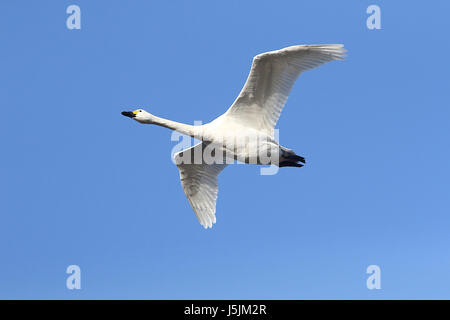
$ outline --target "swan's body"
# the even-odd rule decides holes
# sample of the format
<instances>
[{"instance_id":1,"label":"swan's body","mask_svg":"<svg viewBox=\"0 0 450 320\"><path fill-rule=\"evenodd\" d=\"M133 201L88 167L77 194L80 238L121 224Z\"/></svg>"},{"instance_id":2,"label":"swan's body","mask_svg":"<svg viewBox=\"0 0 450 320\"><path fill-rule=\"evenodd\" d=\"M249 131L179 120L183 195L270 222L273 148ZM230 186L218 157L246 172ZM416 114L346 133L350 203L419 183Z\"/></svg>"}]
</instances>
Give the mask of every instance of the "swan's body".
<instances>
[{"instance_id":1,"label":"swan's body","mask_svg":"<svg viewBox=\"0 0 450 320\"><path fill-rule=\"evenodd\" d=\"M199 126L188 125L157 117L141 109L130 112L122 112L123 115L130 117L141 123L154 124L168 128L201 140L199 144L175 154L174 158L180 173L181 182L186 195L201 224L206 228L211 227L216 221L215 213L218 188L217 176L231 160L256 164L272 164L282 167L287 166L302 167L305 162L304 158L297 155L291 150L280 146L274 137L274 128L291 89L297 78L302 72L313 68L330 61L343 59L345 52L342 45L298 45L257 55L253 60L252 67L246 83L234 103L225 113L209 123ZM197 157L199 154L203 155L199 162Z\"/></svg>"}]
</instances>

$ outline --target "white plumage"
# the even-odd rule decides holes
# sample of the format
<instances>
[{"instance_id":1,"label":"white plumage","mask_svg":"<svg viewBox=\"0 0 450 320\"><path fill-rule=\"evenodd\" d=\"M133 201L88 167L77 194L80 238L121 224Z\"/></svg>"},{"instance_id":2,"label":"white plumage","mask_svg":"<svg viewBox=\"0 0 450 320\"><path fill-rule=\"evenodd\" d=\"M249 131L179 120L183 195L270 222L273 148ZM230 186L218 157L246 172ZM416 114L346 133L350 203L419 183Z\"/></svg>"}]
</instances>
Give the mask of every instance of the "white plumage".
<instances>
[{"instance_id":1,"label":"white plumage","mask_svg":"<svg viewBox=\"0 0 450 320\"><path fill-rule=\"evenodd\" d=\"M304 158L297 155L291 150L283 147L274 140L274 129L289 94L297 78L302 72L316 67L332 60L342 60L346 54L343 45L333 44L329 45L299 45L260 54L254 57L251 69L247 80L241 92L230 108L222 115L211 122L201 126L192 126L157 117L141 109L130 112L121 113L142 123L159 125L199 139L201 143L175 154L174 158L180 173L182 186L192 208L201 224L206 228L211 227L216 221L215 213L218 190L217 176L226 166L226 161L231 159L249 163L264 164L274 164L280 167L289 166L301 167L304 162ZM225 155L219 157L221 161L210 162L206 161L186 163L185 159L194 159L194 154L202 154L211 146L215 148L216 152L221 151ZM273 155L269 163L262 163L260 151ZM256 136L260 138L252 140L243 138Z\"/></svg>"}]
</instances>

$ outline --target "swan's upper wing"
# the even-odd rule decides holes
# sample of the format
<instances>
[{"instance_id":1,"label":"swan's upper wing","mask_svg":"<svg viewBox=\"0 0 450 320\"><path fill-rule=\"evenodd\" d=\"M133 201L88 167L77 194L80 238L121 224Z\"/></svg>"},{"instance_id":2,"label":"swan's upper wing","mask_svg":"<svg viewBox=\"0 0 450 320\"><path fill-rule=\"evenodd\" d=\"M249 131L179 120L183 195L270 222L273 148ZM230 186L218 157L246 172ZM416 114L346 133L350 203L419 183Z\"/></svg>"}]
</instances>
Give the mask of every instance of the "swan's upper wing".
<instances>
[{"instance_id":1,"label":"swan's upper wing","mask_svg":"<svg viewBox=\"0 0 450 320\"><path fill-rule=\"evenodd\" d=\"M194 160L194 154L201 154L205 146L202 142L192 147L175 154L174 158L180 173L181 183L186 196L200 223L206 228L211 227L216 221L215 213L216 209L216 203L218 191L218 186L217 177L222 170L226 167L226 164L196 164Z\"/></svg>"},{"instance_id":2,"label":"swan's upper wing","mask_svg":"<svg viewBox=\"0 0 450 320\"><path fill-rule=\"evenodd\" d=\"M330 61L343 59L346 51L341 44L331 44L329 45L300 45L288 47L283 49L260 54L254 57L251 69L245 85L236 100L226 113L227 118L233 121L237 121L273 136L273 130L292 87L298 77L302 72L313 68Z\"/></svg>"}]
</instances>

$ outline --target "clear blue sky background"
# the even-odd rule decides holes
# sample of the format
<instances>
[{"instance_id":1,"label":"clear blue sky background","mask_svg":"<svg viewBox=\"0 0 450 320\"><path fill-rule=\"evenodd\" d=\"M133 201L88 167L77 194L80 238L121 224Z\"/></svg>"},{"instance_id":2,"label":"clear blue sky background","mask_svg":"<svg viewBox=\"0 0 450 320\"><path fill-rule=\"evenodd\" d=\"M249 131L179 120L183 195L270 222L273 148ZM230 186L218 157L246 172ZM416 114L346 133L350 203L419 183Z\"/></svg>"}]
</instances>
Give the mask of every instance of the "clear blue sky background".
<instances>
[{"instance_id":1,"label":"clear blue sky background","mask_svg":"<svg viewBox=\"0 0 450 320\"><path fill-rule=\"evenodd\" d=\"M130 1L40 1L0 1L0 144L0 298L117 299L305 299L450 298L450 153L449 45L448 38L450 4L446 1L417 2L403 1ZM309 160L305 168L284 168L275 176L260 176L258 166L231 165L221 174L216 226L205 231L197 221L180 186L179 173L169 157L173 146L168 129L138 124L120 115L120 111L142 107L157 115L182 122L209 121L224 112L235 99L246 79L253 55L294 44L343 43L349 52L346 61L331 63L300 76L279 121L281 143ZM74 263L82 267L82 290L66 290L66 267ZM82 30L66 29L66 7L72 3L82 7ZM372 3L381 6L382 31L366 29L366 7ZM381 266L381 291L366 289L366 267L372 264Z\"/></svg>"}]
</instances>

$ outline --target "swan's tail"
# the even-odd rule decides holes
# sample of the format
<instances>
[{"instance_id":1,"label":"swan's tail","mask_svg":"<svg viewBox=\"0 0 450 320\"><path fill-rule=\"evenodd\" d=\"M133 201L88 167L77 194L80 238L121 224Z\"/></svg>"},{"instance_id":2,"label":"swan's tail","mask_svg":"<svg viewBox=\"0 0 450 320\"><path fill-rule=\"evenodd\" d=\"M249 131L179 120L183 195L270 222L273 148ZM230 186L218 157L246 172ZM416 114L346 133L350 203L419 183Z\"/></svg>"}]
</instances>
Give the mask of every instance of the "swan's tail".
<instances>
[{"instance_id":1,"label":"swan's tail","mask_svg":"<svg viewBox=\"0 0 450 320\"><path fill-rule=\"evenodd\" d=\"M289 149L280 146L280 152L279 167L303 167L306 162L304 157L298 155L293 151Z\"/></svg>"}]
</instances>

